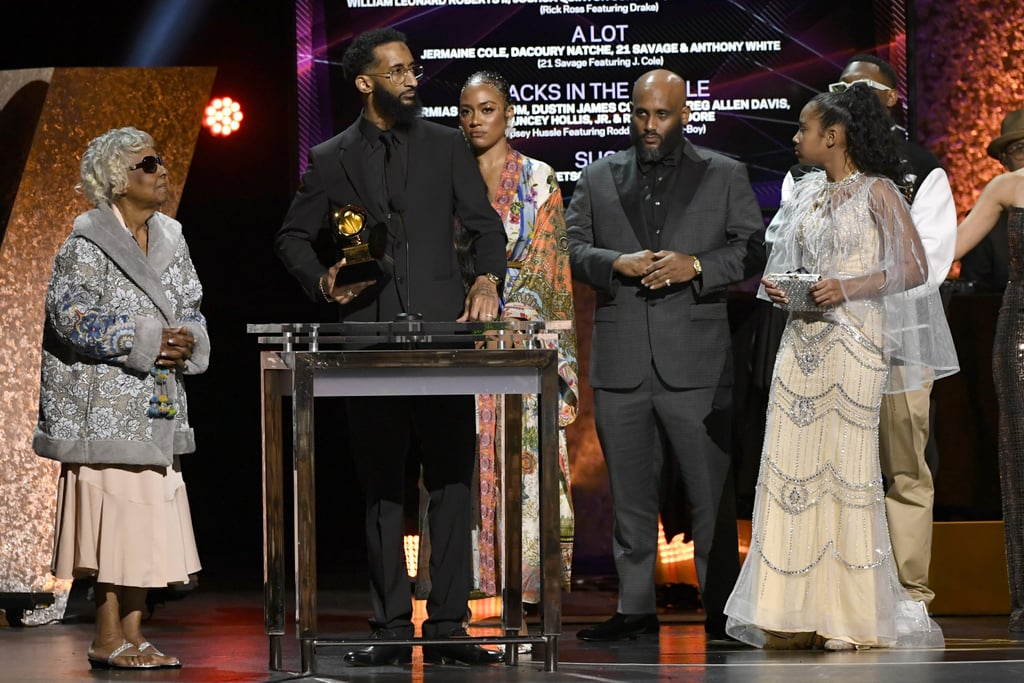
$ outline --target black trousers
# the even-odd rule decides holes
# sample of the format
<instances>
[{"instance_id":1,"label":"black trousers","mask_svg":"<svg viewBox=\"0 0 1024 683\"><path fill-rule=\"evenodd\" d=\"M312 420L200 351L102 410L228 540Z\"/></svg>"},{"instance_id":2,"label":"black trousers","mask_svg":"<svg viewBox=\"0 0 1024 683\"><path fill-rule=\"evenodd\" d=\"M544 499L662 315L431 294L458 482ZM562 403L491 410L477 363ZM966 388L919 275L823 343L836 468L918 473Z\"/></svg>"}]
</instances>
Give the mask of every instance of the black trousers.
<instances>
[{"instance_id":1,"label":"black trousers","mask_svg":"<svg viewBox=\"0 0 1024 683\"><path fill-rule=\"evenodd\" d=\"M352 455L366 500L365 528L373 610L372 629L385 629L401 636L413 636L410 578L407 574L403 544L404 522L405 461L415 445L421 459L423 483L429 495L429 529L432 549L430 563L431 590L427 600L428 617L421 630L424 637L445 636L462 626L471 585L471 506L470 488L474 467L476 433L473 396L445 396L361 397L346 400Z\"/></svg>"}]
</instances>

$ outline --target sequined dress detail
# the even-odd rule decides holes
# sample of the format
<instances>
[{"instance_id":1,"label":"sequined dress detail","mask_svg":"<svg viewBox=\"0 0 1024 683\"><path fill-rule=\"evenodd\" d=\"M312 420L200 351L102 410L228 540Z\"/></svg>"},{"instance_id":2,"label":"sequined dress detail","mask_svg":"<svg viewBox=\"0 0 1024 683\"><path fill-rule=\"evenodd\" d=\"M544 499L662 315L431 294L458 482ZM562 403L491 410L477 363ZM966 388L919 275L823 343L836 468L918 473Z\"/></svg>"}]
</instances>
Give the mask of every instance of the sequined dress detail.
<instances>
[{"instance_id":1,"label":"sequined dress detail","mask_svg":"<svg viewBox=\"0 0 1024 683\"><path fill-rule=\"evenodd\" d=\"M1024 207L1010 207L1008 220L1009 281L1004 293L996 327L993 352L993 373L999 409L999 437L998 454L1008 574L1011 598L1010 631L1024 632L1024 354L1024 251Z\"/></svg>"},{"instance_id":2,"label":"sequined dress detail","mask_svg":"<svg viewBox=\"0 0 1024 683\"><path fill-rule=\"evenodd\" d=\"M882 336L884 308L880 301L858 301L855 306L840 305L831 313L790 313L778 353L770 391L765 438L756 490L750 549L739 579L726 607L729 634L751 645L765 647L765 631L817 635L819 643L834 637L865 646L894 646L915 630L914 644L942 645L941 632L900 586L891 552L878 452L878 430L881 395L890 374ZM806 269L813 273L827 272L824 260L844 254L833 266L850 276L870 271L881 259L880 231L874 230L867 202L855 195L826 218L813 206L801 221L798 238Z\"/></svg>"}]
</instances>

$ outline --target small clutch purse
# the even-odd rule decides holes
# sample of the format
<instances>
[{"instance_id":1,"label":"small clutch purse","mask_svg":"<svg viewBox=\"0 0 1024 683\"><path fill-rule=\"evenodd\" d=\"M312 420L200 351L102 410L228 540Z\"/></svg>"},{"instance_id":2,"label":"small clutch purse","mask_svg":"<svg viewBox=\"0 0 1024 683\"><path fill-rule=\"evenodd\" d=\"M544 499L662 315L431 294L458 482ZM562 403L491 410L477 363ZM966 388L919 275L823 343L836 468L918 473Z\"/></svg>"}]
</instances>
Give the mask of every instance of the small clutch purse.
<instances>
[{"instance_id":1,"label":"small clutch purse","mask_svg":"<svg viewBox=\"0 0 1024 683\"><path fill-rule=\"evenodd\" d=\"M775 273L765 275L765 279L775 283L781 289L785 291L790 303L780 306L785 310L792 312L823 312L831 310L831 306L820 306L815 303L809 292L810 287L822 279L819 274L801 273Z\"/></svg>"}]
</instances>

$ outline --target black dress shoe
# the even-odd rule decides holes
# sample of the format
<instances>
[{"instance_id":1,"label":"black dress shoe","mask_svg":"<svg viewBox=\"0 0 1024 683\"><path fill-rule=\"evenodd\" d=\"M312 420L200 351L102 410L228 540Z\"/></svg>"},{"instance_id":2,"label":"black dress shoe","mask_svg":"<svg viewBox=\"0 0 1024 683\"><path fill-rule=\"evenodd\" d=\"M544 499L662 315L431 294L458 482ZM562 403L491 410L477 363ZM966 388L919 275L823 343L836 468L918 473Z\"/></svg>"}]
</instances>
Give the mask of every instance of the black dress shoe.
<instances>
[{"instance_id":1,"label":"black dress shoe","mask_svg":"<svg viewBox=\"0 0 1024 683\"><path fill-rule=\"evenodd\" d=\"M593 627L581 630L577 634L577 638L584 641L601 642L634 639L639 635L654 634L659 633L659 623L656 614L626 615L617 612L613 617L606 621Z\"/></svg>"},{"instance_id":2,"label":"black dress shoe","mask_svg":"<svg viewBox=\"0 0 1024 683\"><path fill-rule=\"evenodd\" d=\"M473 665L496 664L505 661L502 653L484 648L478 645L470 643L454 643L449 645L422 645L423 660L425 663L440 664L452 664ZM456 639L461 636L467 636L466 631L461 629L452 633L449 637Z\"/></svg>"},{"instance_id":3,"label":"black dress shoe","mask_svg":"<svg viewBox=\"0 0 1024 683\"><path fill-rule=\"evenodd\" d=\"M412 657L412 647L408 645L399 645L381 644L366 647L362 649L349 652L345 654L344 661L350 665L359 666L410 665ZM385 630L379 630L372 633L371 638L384 641L402 639L405 635L395 631Z\"/></svg>"},{"instance_id":4,"label":"black dress shoe","mask_svg":"<svg viewBox=\"0 0 1024 683\"><path fill-rule=\"evenodd\" d=\"M723 613L707 614L704 625L704 629L708 638L720 639L726 637L726 630L727 616Z\"/></svg>"}]
</instances>

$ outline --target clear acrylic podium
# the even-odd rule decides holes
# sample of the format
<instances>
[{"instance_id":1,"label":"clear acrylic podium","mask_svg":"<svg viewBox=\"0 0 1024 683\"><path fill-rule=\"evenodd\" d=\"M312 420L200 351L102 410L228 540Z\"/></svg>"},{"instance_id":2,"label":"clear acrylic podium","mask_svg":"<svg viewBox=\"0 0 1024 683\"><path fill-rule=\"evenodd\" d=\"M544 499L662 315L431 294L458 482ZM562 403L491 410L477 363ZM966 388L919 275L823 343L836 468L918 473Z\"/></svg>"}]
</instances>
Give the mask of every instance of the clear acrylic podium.
<instances>
[{"instance_id":1,"label":"clear acrylic podium","mask_svg":"<svg viewBox=\"0 0 1024 683\"><path fill-rule=\"evenodd\" d=\"M317 648L381 644L368 639L347 639L318 632L316 557L314 403L316 397L481 394L497 394L515 398L524 394L538 394L539 406L542 634L518 636L522 620L521 539L521 457L504 457L505 567L503 598L503 636L460 638L459 643L504 643L506 665L516 665L519 643L544 645L545 671L557 669L557 641L561 628L557 426L558 406L557 352L540 345L555 338L572 323L509 321L478 323L404 321L383 323L250 324L248 329L265 349L261 353L265 625L269 643L269 668L282 669L282 639L285 634L284 466L281 398L292 396L296 614L302 673L315 673ZM521 453L521 400L505 401L506 453ZM452 641L418 638L395 643L415 645L445 644Z\"/></svg>"}]
</instances>

